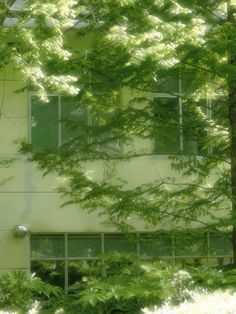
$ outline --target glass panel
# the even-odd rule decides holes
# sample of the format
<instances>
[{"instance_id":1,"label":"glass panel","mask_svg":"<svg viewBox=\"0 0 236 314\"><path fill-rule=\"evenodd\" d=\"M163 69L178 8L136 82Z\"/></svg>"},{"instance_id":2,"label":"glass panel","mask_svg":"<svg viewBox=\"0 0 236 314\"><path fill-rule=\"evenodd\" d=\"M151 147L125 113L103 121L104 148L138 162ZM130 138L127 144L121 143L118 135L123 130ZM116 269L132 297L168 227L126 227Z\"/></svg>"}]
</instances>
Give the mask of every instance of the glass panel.
<instances>
[{"instance_id":1,"label":"glass panel","mask_svg":"<svg viewBox=\"0 0 236 314\"><path fill-rule=\"evenodd\" d=\"M219 268L224 266L224 268L228 266L229 266L230 269L233 265L233 258L221 257L217 257L219 258L209 258L209 267L219 267Z\"/></svg>"},{"instance_id":2,"label":"glass panel","mask_svg":"<svg viewBox=\"0 0 236 314\"><path fill-rule=\"evenodd\" d=\"M75 97L61 97L61 119L62 123L61 132L61 142L64 143L78 136L83 143L87 143L88 141L88 134L87 130L88 124L88 119L86 106L82 106L78 107L76 106L77 100Z\"/></svg>"},{"instance_id":3,"label":"glass panel","mask_svg":"<svg viewBox=\"0 0 236 314\"><path fill-rule=\"evenodd\" d=\"M58 96L49 96L49 102L45 103L41 102L36 96L32 96L31 101L31 142L36 148L43 149L53 150L57 149L58 145Z\"/></svg>"},{"instance_id":4,"label":"glass panel","mask_svg":"<svg viewBox=\"0 0 236 314\"><path fill-rule=\"evenodd\" d=\"M210 255L214 255L212 256L219 255L231 255L233 254L232 249L232 243L231 239L223 234L221 235L210 235Z\"/></svg>"},{"instance_id":5,"label":"glass panel","mask_svg":"<svg viewBox=\"0 0 236 314\"><path fill-rule=\"evenodd\" d=\"M206 99L202 99L196 102L192 99L184 103L183 108L183 130L184 152L186 153L204 155L206 155L208 151L207 147L208 143L207 128L206 120L207 116L207 104ZM194 116L193 114L194 111Z\"/></svg>"},{"instance_id":6,"label":"glass panel","mask_svg":"<svg viewBox=\"0 0 236 314\"><path fill-rule=\"evenodd\" d=\"M117 251L121 253L137 253L137 250L136 243L129 242L129 241L124 235L112 234L107 234L106 236L105 234L104 245L105 253L107 253L113 251Z\"/></svg>"},{"instance_id":7,"label":"glass panel","mask_svg":"<svg viewBox=\"0 0 236 314\"><path fill-rule=\"evenodd\" d=\"M142 258L151 257L155 257L166 256L171 257L172 255L172 245L171 238L163 236L160 236L155 238L151 238L145 235L140 235L140 257Z\"/></svg>"},{"instance_id":8,"label":"glass panel","mask_svg":"<svg viewBox=\"0 0 236 314\"><path fill-rule=\"evenodd\" d=\"M176 258L175 261L175 266L182 268L189 267L207 267L208 265L207 258Z\"/></svg>"},{"instance_id":9,"label":"glass panel","mask_svg":"<svg viewBox=\"0 0 236 314\"><path fill-rule=\"evenodd\" d=\"M68 238L68 256L71 257L87 257L87 258L91 257L95 257L101 254L101 236L99 235L69 235Z\"/></svg>"},{"instance_id":10,"label":"glass panel","mask_svg":"<svg viewBox=\"0 0 236 314\"><path fill-rule=\"evenodd\" d=\"M227 97L223 96L219 96L214 99L211 100L212 117L215 123L216 123L221 126L226 127L228 127L228 112L229 110L228 101Z\"/></svg>"},{"instance_id":11,"label":"glass panel","mask_svg":"<svg viewBox=\"0 0 236 314\"><path fill-rule=\"evenodd\" d=\"M174 69L165 74L160 75L162 76L156 75L155 76L155 80L153 84L152 88L155 93L177 93L178 91L178 69Z\"/></svg>"},{"instance_id":12,"label":"glass panel","mask_svg":"<svg viewBox=\"0 0 236 314\"><path fill-rule=\"evenodd\" d=\"M91 130L92 132L90 140L90 143L93 144L98 151L103 152L109 154L115 154L120 153L120 144L118 139L115 135L114 131L112 127L114 122L114 118L113 113L103 113L102 115L100 114L97 116L90 114L90 117L92 126Z\"/></svg>"},{"instance_id":13,"label":"glass panel","mask_svg":"<svg viewBox=\"0 0 236 314\"><path fill-rule=\"evenodd\" d=\"M141 262L142 265L146 265L144 264L147 263L147 265L152 265L152 264L160 269L168 268L173 267L173 258L171 257L164 258L160 257L161 258L151 258L143 259Z\"/></svg>"},{"instance_id":14,"label":"glass panel","mask_svg":"<svg viewBox=\"0 0 236 314\"><path fill-rule=\"evenodd\" d=\"M35 273L36 276L40 278L44 281L54 285L59 286L64 289L65 269L64 261L32 261L31 264L31 274Z\"/></svg>"},{"instance_id":15,"label":"glass panel","mask_svg":"<svg viewBox=\"0 0 236 314\"><path fill-rule=\"evenodd\" d=\"M154 133L155 139L155 152L158 154L167 154L178 153L180 150L180 139L179 116L179 109L178 98L155 98L153 103L154 119L154 124L153 126L155 134Z\"/></svg>"},{"instance_id":16,"label":"glass panel","mask_svg":"<svg viewBox=\"0 0 236 314\"><path fill-rule=\"evenodd\" d=\"M88 279L88 277L93 275L94 274L101 274L101 262L98 260L81 260L79 261L69 261L68 266L68 284L71 285L75 283L76 282L86 282Z\"/></svg>"},{"instance_id":17,"label":"glass panel","mask_svg":"<svg viewBox=\"0 0 236 314\"><path fill-rule=\"evenodd\" d=\"M194 93L201 85L200 78L196 75L198 74L197 69L182 69L181 72L181 82L182 92L185 93Z\"/></svg>"},{"instance_id":18,"label":"glass panel","mask_svg":"<svg viewBox=\"0 0 236 314\"><path fill-rule=\"evenodd\" d=\"M62 235L32 235L31 238L31 257L34 258L60 258L64 257L64 236Z\"/></svg>"},{"instance_id":19,"label":"glass panel","mask_svg":"<svg viewBox=\"0 0 236 314\"><path fill-rule=\"evenodd\" d=\"M175 255L178 256L207 256L207 250L208 252L207 243L207 237L202 235L196 236L191 235L187 236L181 236L181 235L175 237L174 245L175 249Z\"/></svg>"}]
</instances>

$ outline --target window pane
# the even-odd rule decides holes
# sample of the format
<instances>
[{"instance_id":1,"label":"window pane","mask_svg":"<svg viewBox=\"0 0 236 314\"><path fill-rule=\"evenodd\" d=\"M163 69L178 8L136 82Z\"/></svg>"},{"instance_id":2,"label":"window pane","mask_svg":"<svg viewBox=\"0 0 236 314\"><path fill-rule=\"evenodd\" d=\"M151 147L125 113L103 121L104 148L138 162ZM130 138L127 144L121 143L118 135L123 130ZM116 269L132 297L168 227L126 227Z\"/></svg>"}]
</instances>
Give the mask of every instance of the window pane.
<instances>
[{"instance_id":1,"label":"window pane","mask_svg":"<svg viewBox=\"0 0 236 314\"><path fill-rule=\"evenodd\" d=\"M226 127L228 127L228 113L229 109L228 104L228 99L226 96L222 96L216 96L214 100L213 98L211 101L212 116L212 120L213 118L214 122L221 126Z\"/></svg>"},{"instance_id":2,"label":"window pane","mask_svg":"<svg viewBox=\"0 0 236 314\"><path fill-rule=\"evenodd\" d=\"M208 266L208 262L207 258L176 258L175 260L175 264L176 266L181 268L190 267L206 267Z\"/></svg>"},{"instance_id":3,"label":"window pane","mask_svg":"<svg viewBox=\"0 0 236 314\"><path fill-rule=\"evenodd\" d=\"M120 145L119 140L117 136L115 136L113 125L114 121L114 114L112 113L103 113L101 116L101 114L97 116L90 114L91 123L92 129L91 127L92 132L90 140L90 143L93 144L97 151L106 153L107 154L111 155L120 153Z\"/></svg>"},{"instance_id":4,"label":"window pane","mask_svg":"<svg viewBox=\"0 0 236 314\"><path fill-rule=\"evenodd\" d=\"M49 283L53 285L60 286L58 287L64 288L65 266L63 261L32 261L31 264L31 274L35 273L36 276L40 278L44 281Z\"/></svg>"},{"instance_id":5,"label":"window pane","mask_svg":"<svg viewBox=\"0 0 236 314\"><path fill-rule=\"evenodd\" d=\"M179 116L179 111L178 98L162 98L156 97L153 102L154 118L154 123L155 151L158 154L167 154L178 153L180 150L180 139Z\"/></svg>"},{"instance_id":6,"label":"window pane","mask_svg":"<svg viewBox=\"0 0 236 314\"><path fill-rule=\"evenodd\" d=\"M196 102L193 98L192 100L189 100L183 104L183 132L184 152L186 153L193 154L206 155L208 151L207 146L208 145L207 126L206 120L207 118L207 103L206 99L202 99Z\"/></svg>"},{"instance_id":7,"label":"window pane","mask_svg":"<svg viewBox=\"0 0 236 314\"><path fill-rule=\"evenodd\" d=\"M75 283L76 282L86 282L89 276L91 276L95 274L101 274L101 262L98 260L83 260L79 261L69 261L68 266L68 284L71 285Z\"/></svg>"},{"instance_id":8,"label":"window pane","mask_svg":"<svg viewBox=\"0 0 236 314\"><path fill-rule=\"evenodd\" d=\"M57 149L58 145L58 96L49 96L49 102L45 103L41 102L35 95L31 99L31 142L36 148L53 150Z\"/></svg>"},{"instance_id":9,"label":"window pane","mask_svg":"<svg viewBox=\"0 0 236 314\"><path fill-rule=\"evenodd\" d=\"M146 235L141 235L140 244L140 254L141 258L150 257L155 257L166 256L171 257L172 255L172 247L171 238L170 238L163 236L159 236L155 238L151 238Z\"/></svg>"},{"instance_id":10,"label":"window pane","mask_svg":"<svg viewBox=\"0 0 236 314\"><path fill-rule=\"evenodd\" d=\"M101 254L101 236L99 235L69 235L68 238L68 256L71 257L87 257L87 258L91 257L95 257Z\"/></svg>"},{"instance_id":11,"label":"window pane","mask_svg":"<svg viewBox=\"0 0 236 314\"><path fill-rule=\"evenodd\" d=\"M207 237L201 235L197 236L191 235L187 236L183 235L185 236L176 236L174 241L175 245L174 244L175 250L175 255L178 256L207 256L207 250L208 252L207 243Z\"/></svg>"},{"instance_id":12,"label":"window pane","mask_svg":"<svg viewBox=\"0 0 236 314\"><path fill-rule=\"evenodd\" d=\"M64 236L62 235L32 235L31 238L31 257L34 258L50 258L54 257L56 258L60 258L64 257Z\"/></svg>"},{"instance_id":13,"label":"window pane","mask_svg":"<svg viewBox=\"0 0 236 314\"><path fill-rule=\"evenodd\" d=\"M182 69L181 72L181 81L182 93L186 93L190 94L193 93L205 82L203 81L198 69Z\"/></svg>"},{"instance_id":14,"label":"window pane","mask_svg":"<svg viewBox=\"0 0 236 314\"><path fill-rule=\"evenodd\" d=\"M157 93L178 93L178 69L173 69L173 70L168 72L168 73L160 75L161 76L157 75L155 76L155 80L152 87L153 91Z\"/></svg>"},{"instance_id":15,"label":"window pane","mask_svg":"<svg viewBox=\"0 0 236 314\"><path fill-rule=\"evenodd\" d=\"M61 119L62 123L61 128L61 143L64 143L76 137L80 137L80 141L87 143L88 141L87 127L88 125L88 119L86 106L82 106L78 107L76 105L77 99L74 97L61 97Z\"/></svg>"},{"instance_id":16,"label":"window pane","mask_svg":"<svg viewBox=\"0 0 236 314\"><path fill-rule=\"evenodd\" d=\"M223 267L223 265L226 270L225 266L229 266L231 269L233 262L233 258L224 257L220 257L214 258L211 257L209 260L209 267Z\"/></svg>"},{"instance_id":17,"label":"window pane","mask_svg":"<svg viewBox=\"0 0 236 314\"><path fill-rule=\"evenodd\" d=\"M230 238L221 234L223 235L210 235L210 255L216 256L216 255L220 256L221 255L231 255L233 254L232 249L232 242Z\"/></svg>"},{"instance_id":18,"label":"window pane","mask_svg":"<svg viewBox=\"0 0 236 314\"><path fill-rule=\"evenodd\" d=\"M136 253L137 251L136 247L136 243L129 242L127 238L126 239L124 235L112 234L105 235L104 244L105 248L105 253L113 251L117 251L121 253Z\"/></svg>"}]
</instances>

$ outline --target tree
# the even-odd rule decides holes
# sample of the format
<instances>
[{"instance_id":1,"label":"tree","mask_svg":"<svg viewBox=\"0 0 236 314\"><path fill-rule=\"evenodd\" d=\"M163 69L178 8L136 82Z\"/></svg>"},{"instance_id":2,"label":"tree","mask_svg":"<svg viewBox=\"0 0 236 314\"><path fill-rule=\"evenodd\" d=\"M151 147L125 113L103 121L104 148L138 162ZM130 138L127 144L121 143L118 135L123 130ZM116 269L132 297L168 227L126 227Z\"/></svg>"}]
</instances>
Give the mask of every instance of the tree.
<instances>
[{"instance_id":1,"label":"tree","mask_svg":"<svg viewBox=\"0 0 236 314\"><path fill-rule=\"evenodd\" d=\"M40 98L47 102L47 91L51 89L56 90L62 90L71 95L75 94L79 91L73 84L77 78L65 73L58 73L57 68L62 66L66 60L70 57L70 53L63 46L63 28L72 26L71 20L74 16L73 6L74 2L71 0L64 2L59 0L51 1L50 4L40 0L36 1L27 1L24 8L19 12L10 10L15 0L0 0L0 70L3 74L4 79L0 99L0 117L4 116L3 110L3 105L5 98L5 79L7 70L11 68L21 73L25 83L24 89L35 90ZM10 159L0 158L0 167L10 167L15 159ZM6 18L15 18L17 21L8 27L5 24ZM4 184L6 181L11 180L11 177L1 178L0 185ZM49 67L49 63L55 65ZM28 27L33 23L33 27Z\"/></svg>"},{"instance_id":2,"label":"tree","mask_svg":"<svg viewBox=\"0 0 236 314\"><path fill-rule=\"evenodd\" d=\"M56 0L46 4L44 0L32 1L27 1L25 5L21 11L12 11L11 8L15 1L13 0L2 0L0 3L0 25L1 29L0 36L0 52L1 60L0 67L3 71L9 65L22 73L26 82L25 89L36 90L41 99L47 100L47 91L51 89L56 90L62 90L70 94L76 94L78 90L72 85L76 78L67 74L58 73L57 67L61 68L65 61L69 59L70 53L63 46L63 28L72 26L72 19L75 13L72 8L75 3L73 0L66 1ZM9 27L5 26L6 18L15 18L16 20Z\"/></svg>"},{"instance_id":3,"label":"tree","mask_svg":"<svg viewBox=\"0 0 236 314\"><path fill-rule=\"evenodd\" d=\"M183 0L173 1L164 0L152 1L118 0L78 2L76 11L90 26L78 31L77 37L91 36L92 40L85 54L66 64L67 70L79 77L80 92L76 98L76 106L80 111L86 103L92 118L92 124L88 125L78 118L64 117L63 122L69 130L73 130L76 136L66 142L56 151L34 149L33 159L47 172L57 173L68 178L68 185L60 189L66 198L66 203L76 203L88 210L101 209L115 225L124 230L131 228L127 223L127 218L134 214L153 227L167 219L175 226L178 221L188 226L194 221L198 227L204 227L212 230L233 227L234 263L236 265L236 233L235 229L236 195L236 151L235 54L235 1L187 1ZM131 189L126 182L115 173L117 163L159 152L169 154L173 169L182 174L181 179L159 177L154 180ZM84 170L84 163L88 161L102 160L111 168L108 176L99 181L89 179ZM135 142L137 138L144 140L153 138L158 150L153 152L135 149ZM116 152L118 142L130 147L124 155ZM129 95L125 103L121 103L120 97L121 91ZM177 87L173 81L175 76L181 77ZM25 150L32 148L26 145ZM165 97L159 96L164 92ZM179 140L175 137L179 133Z\"/></svg>"}]
</instances>

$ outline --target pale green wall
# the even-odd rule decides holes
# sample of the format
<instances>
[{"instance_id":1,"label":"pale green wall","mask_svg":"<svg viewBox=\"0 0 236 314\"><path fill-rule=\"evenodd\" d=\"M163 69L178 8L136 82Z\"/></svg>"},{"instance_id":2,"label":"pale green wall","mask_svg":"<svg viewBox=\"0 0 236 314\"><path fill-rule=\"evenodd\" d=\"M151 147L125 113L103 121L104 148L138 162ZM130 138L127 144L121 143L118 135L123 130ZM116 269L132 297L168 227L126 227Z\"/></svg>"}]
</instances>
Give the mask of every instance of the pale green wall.
<instances>
[{"instance_id":1,"label":"pale green wall","mask_svg":"<svg viewBox=\"0 0 236 314\"><path fill-rule=\"evenodd\" d=\"M8 69L5 74L0 72L0 101L2 101L2 115L0 119L0 153L3 158L17 158L12 167L1 169L1 179L12 178L4 184L0 186L0 206L1 210L0 219L0 270L16 268L28 268L29 255L28 238L20 239L14 237L12 232L14 225L23 224L27 226L31 232L84 232L115 231L112 227L105 227L100 224L96 213L88 214L75 207L69 206L66 208L60 208L62 201L55 189L61 181L61 178L49 176L42 178L41 172L37 170L35 165L31 164L26 161L27 157L19 154L18 150L19 146L14 142L23 138L28 138L28 97L27 92L15 93L16 90L22 88L24 84L19 75L12 70ZM140 183L163 176L170 175L170 170L166 157L162 156L137 158L133 161L123 162L118 165L118 171L123 178L129 180L131 186L135 186ZM90 175L95 178L102 177L104 164L100 163L87 164L86 168L90 170ZM138 143L141 148L150 146L150 142ZM140 228L144 228L140 222L139 224ZM127 93L124 97L129 97Z\"/></svg>"},{"instance_id":2,"label":"pale green wall","mask_svg":"<svg viewBox=\"0 0 236 314\"><path fill-rule=\"evenodd\" d=\"M1 179L3 180L12 176L11 180L0 186L0 272L13 268L28 269L29 263L29 244L28 237L21 239L13 236L13 229L15 225L22 224L26 225L31 232L90 232L113 231L115 230L111 227L101 225L96 213L88 214L82 211L77 207L69 206L65 208L60 207L62 201L55 189L63 178L59 178L51 176L43 178L41 172L36 169L36 165L31 164L27 162L27 157L18 153L19 146L14 142L23 138L28 138L28 95L26 91L21 93L15 93L16 90L23 87L24 83L19 75L12 70L8 69L5 74L0 72L0 105L2 102L2 115L0 119L0 156L3 158L16 158L13 166L7 169L1 168ZM131 188L139 184L164 177L173 175L169 162L166 156L147 156L119 163L117 167L118 173L129 182ZM90 171L90 175L95 178L100 178L103 174L104 163L98 161L97 163L87 164L86 167ZM136 148L151 150L152 143L149 141L141 141L135 144ZM123 95L124 100L131 96L127 90ZM141 230L146 227L140 222L136 224Z\"/></svg>"},{"instance_id":3,"label":"pale green wall","mask_svg":"<svg viewBox=\"0 0 236 314\"><path fill-rule=\"evenodd\" d=\"M1 181L11 177L12 179L0 186L0 272L15 269L27 269L29 262L29 240L27 237L23 239L16 239L13 235L12 229L18 222L22 214L22 211L25 206L25 201L22 192L27 189L25 180L26 174L26 165L24 165L25 157L19 155L17 146L14 142L26 136L27 132L27 92L15 94L15 90L24 86L21 77L15 71L9 70L0 72L0 106L1 110L0 125L0 158L7 159L16 158L17 162L13 166L13 168L1 168Z\"/></svg>"}]
</instances>

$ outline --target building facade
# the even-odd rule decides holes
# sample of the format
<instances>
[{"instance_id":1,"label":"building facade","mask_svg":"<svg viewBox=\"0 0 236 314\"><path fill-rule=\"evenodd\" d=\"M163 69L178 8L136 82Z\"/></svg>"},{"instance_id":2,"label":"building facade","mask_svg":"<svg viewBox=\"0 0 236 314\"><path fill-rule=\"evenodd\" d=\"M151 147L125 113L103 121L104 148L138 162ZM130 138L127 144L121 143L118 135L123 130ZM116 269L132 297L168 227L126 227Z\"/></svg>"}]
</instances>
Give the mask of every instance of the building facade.
<instances>
[{"instance_id":1,"label":"building facade","mask_svg":"<svg viewBox=\"0 0 236 314\"><path fill-rule=\"evenodd\" d=\"M0 199L0 272L10 271L14 269L25 270L28 274L34 273L51 282L66 288L81 277L80 269L88 268L91 263L96 264L96 260L100 259L100 254L115 251L137 254L140 259L161 259L173 265L191 263L195 265L215 266L230 263L232 257L231 244L229 238L207 233L194 237L190 240L180 236L169 235L168 231L156 234L152 242L146 242L150 235L145 228L145 224L139 221L133 221L139 232L132 235L130 241L111 225L102 223L96 212L86 213L77 206L71 206L61 207L63 201L57 190L58 185L63 184L63 177L49 175L44 177L41 171L37 170L37 165L29 161L30 156L22 154L19 149L21 140L25 140L38 146L47 145L51 147L59 145L68 134L58 122L65 109L66 100L55 94L49 95L49 105L42 105L37 99L33 93L27 91L15 92L25 85L21 75L9 67L0 73L1 114L0 123L1 159L3 163L1 167L1 174ZM153 180L157 177L179 176L178 172L174 173L170 166L168 147L162 145L157 153L127 160L119 163L119 174L128 181L130 187ZM104 176L104 165L101 161L88 164L87 169L94 178ZM136 149L154 151L158 149L158 142L147 140L135 143ZM162 105L167 101L180 109L182 105L175 99L162 94L158 96ZM80 112L81 120L89 120L88 113ZM183 139L177 135L176 145L183 145ZM123 92L123 99L129 97L128 92ZM191 149L197 150L197 146L192 144ZM156 226L161 230L167 226Z\"/></svg>"}]
</instances>

